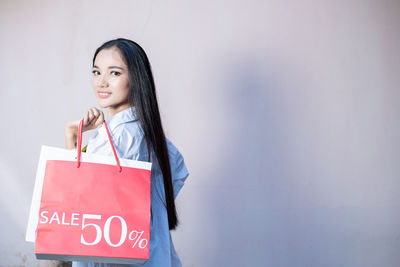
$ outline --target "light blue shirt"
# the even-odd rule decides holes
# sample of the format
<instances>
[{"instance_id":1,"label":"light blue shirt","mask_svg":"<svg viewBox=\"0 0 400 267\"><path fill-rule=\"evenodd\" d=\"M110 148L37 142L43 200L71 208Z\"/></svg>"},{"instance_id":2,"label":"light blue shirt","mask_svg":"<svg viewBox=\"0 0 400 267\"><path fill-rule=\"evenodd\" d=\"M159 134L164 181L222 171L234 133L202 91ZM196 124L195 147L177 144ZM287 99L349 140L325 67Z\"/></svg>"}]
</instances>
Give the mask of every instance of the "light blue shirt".
<instances>
[{"instance_id":1,"label":"light blue shirt","mask_svg":"<svg viewBox=\"0 0 400 267\"><path fill-rule=\"evenodd\" d=\"M151 158L152 163L151 176L151 209L152 211L150 229L150 253L149 260L143 265L126 265L80 262L73 262L73 267L88 267L97 266L102 267L121 266L125 267L129 266L164 267L178 267L182 266L179 258L174 248L169 229L165 198L163 178L157 159L152 149ZM123 158L144 161L148 161L147 144L141 127L139 123L136 119L136 111L134 107L123 110L111 117L107 122L118 157ZM182 156L175 146L166 138L170 162L174 195L175 199L189 174ZM87 153L93 153L110 156L114 156L112 150L104 124L98 128L94 136L88 140Z\"/></svg>"}]
</instances>

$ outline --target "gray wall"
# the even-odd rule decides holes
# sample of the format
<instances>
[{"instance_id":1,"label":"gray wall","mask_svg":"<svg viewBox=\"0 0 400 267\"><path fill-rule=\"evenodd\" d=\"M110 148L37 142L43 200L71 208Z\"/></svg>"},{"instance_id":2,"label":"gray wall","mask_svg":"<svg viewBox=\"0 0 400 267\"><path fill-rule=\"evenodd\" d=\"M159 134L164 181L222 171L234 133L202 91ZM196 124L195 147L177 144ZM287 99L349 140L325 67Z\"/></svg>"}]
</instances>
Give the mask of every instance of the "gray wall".
<instances>
[{"instance_id":1,"label":"gray wall","mask_svg":"<svg viewBox=\"0 0 400 267\"><path fill-rule=\"evenodd\" d=\"M35 262L32 244L23 242L39 153L41 144L64 147L64 125L69 120L81 118L86 108L97 105L90 84L90 65L93 52L103 41L120 36L136 40L145 48L152 63L162 115L167 134L184 155L190 175L177 200L181 224L173 234L175 246L185 266L400 266L399 165L399 133L400 5L398 1L153 1L0 1L0 34L2 39L0 53L1 102L0 207L1 217L0 266L49 266L49 262Z\"/></svg>"}]
</instances>

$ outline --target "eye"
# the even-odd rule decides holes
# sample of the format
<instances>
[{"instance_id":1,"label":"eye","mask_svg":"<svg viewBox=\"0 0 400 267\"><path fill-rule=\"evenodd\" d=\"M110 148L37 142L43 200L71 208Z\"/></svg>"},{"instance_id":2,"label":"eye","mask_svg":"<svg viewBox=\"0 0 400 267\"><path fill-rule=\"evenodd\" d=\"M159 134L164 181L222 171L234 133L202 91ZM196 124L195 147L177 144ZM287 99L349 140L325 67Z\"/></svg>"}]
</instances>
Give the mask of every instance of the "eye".
<instances>
[{"instance_id":1,"label":"eye","mask_svg":"<svg viewBox=\"0 0 400 267\"><path fill-rule=\"evenodd\" d=\"M99 71L95 70L94 70L91 72L95 75L99 75L100 74Z\"/></svg>"},{"instance_id":2,"label":"eye","mask_svg":"<svg viewBox=\"0 0 400 267\"><path fill-rule=\"evenodd\" d=\"M112 71L111 74L113 74L114 76L118 76L122 73L116 71Z\"/></svg>"}]
</instances>

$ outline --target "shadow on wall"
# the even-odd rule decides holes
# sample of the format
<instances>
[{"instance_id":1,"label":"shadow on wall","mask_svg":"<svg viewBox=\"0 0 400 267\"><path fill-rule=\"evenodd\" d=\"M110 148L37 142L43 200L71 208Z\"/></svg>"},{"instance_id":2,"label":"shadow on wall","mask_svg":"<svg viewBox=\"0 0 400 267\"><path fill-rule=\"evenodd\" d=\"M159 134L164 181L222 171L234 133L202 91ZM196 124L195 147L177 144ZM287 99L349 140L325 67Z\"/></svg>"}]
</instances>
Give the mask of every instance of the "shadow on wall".
<instances>
[{"instance_id":1,"label":"shadow on wall","mask_svg":"<svg viewBox=\"0 0 400 267\"><path fill-rule=\"evenodd\" d=\"M219 68L226 72L220 77L222 85L215 92L222 94L216 97L224 100L220 108L224 135L217 143L221 146L215 149L220 155L217 168L207 175L215 182L207 190L205 198L208 203L208 218L211 218L210 233L214 236L212 248L219 252L208 253L210 266L257 266L261 263L273 266L296 266L295 262L301 259L303 263L312 261L303 250L308 248L308 242L313 243L301 227L307 225L308 213L300 208L306 203L298 203L300 194L295 187L297 177L293 176L293 167L299 164L291 154L290 146L296 135L296 130L302 127L299 123L301 116L297 113L302 107L302 95L308 90L307 79L303 76L294 76L295 71L282 63L274 62L274 58L265 58L247 53L238 53L230 58L237 58L238 54L246 56ZM310 160L304 154L304 163ZM293 253L289 258L287 253Z\"/></svg>"}]
</instances>

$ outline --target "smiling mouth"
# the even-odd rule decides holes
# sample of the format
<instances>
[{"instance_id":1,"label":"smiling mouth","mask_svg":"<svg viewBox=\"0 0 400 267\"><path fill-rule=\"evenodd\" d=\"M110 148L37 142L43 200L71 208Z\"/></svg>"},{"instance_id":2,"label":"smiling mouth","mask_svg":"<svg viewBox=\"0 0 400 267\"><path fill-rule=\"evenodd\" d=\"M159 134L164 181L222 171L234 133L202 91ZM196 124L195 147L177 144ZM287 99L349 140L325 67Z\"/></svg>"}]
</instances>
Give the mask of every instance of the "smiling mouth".
<instances>
[{"instance_id":1,"label":"smiling mouth","mask_svg":"<svg viewBox=\"0 0 400 267\"><path fill-rule=\"evenodd\" d=\"M112 93L104 92L98 92L98 96L101 98L106 98L110 96L111 94Z\"/></svg>"}]
</instances>

